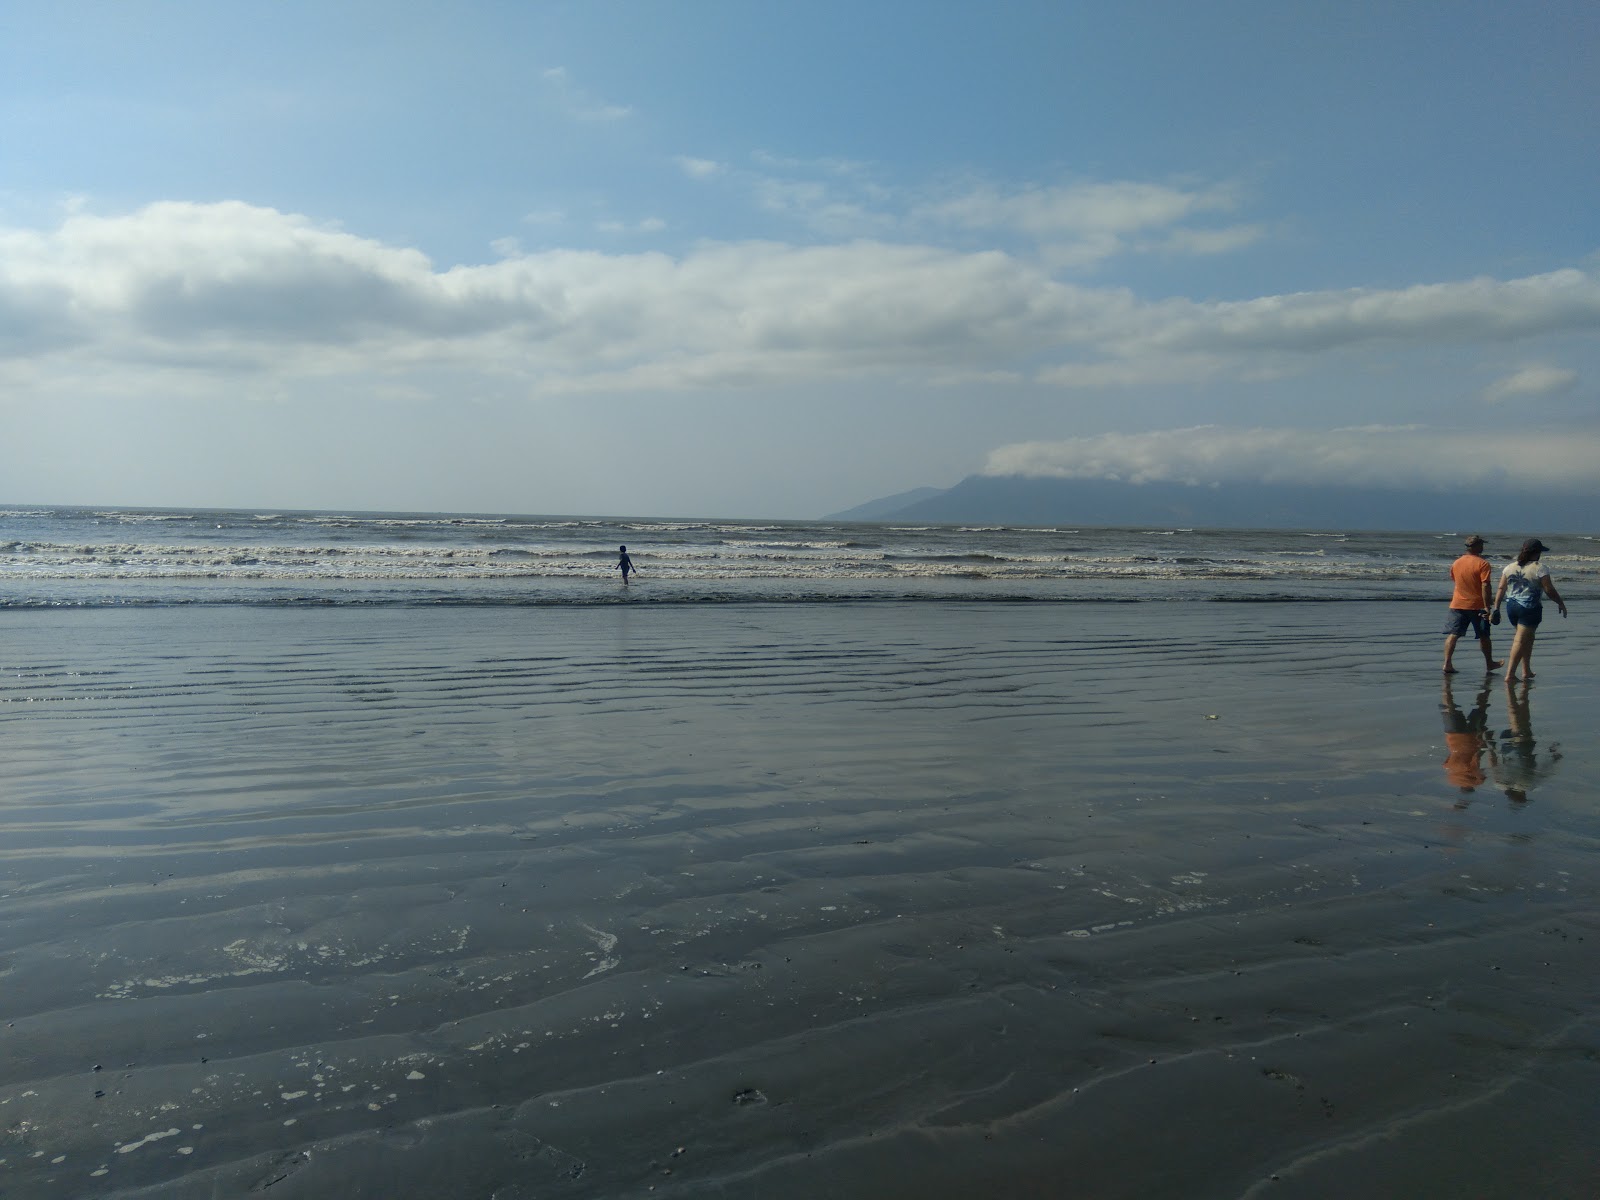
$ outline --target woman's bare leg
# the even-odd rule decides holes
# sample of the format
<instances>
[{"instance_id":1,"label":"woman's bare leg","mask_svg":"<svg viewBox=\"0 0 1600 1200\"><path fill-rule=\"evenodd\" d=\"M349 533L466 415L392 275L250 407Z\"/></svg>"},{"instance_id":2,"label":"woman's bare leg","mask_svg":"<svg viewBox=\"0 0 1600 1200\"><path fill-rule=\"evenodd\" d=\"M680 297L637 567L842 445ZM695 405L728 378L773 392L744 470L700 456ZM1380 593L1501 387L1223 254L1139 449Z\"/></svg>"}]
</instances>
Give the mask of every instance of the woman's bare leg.
<instances>
[{"instance_id":1,"label":"woman's bare leg","mask_svg":"<svg viewBox=\"0 0 1600 1200\"><path fill-rule=\"evenodd\" d=\"M1533 674L1529 666L1535 632L1531 626L1518 625L1515 631L1512 648L1507 667L1507 679L1516 679L1519 666L1523 669L1527 678L1532 678Z\"/></svg>"}]
</instances>

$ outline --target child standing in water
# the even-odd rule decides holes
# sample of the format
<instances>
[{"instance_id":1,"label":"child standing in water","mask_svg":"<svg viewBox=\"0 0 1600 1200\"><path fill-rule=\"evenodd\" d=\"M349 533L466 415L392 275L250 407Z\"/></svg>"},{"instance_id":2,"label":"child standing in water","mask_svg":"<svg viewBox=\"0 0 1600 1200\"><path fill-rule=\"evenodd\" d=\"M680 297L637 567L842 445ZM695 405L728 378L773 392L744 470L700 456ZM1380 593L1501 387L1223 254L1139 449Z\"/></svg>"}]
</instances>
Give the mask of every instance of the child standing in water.
<instances>
[{"instance_id":1,"label":"child standing in water","mask_svg":"<svg viewBox=\"0 0 1600 1200\"><path fill-rule=\"evenodd\" d=\"M629 583L629 576L635 569L627 550L626 545L619 545L619 553L618 566L622 576L622 580L625 585Z\"/></svg>"}]
</instances>

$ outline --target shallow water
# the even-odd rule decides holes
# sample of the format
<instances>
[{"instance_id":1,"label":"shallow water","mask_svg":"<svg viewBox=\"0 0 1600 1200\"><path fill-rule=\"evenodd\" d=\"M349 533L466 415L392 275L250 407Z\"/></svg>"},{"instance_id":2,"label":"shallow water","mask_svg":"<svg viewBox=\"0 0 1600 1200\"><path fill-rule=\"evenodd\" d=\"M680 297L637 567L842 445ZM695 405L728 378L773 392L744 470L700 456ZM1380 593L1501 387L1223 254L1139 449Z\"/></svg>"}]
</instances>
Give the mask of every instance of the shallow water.
<instances>
[{"instance_id":1,"label":"shallow water","mask_svg":"<svg viewBox=\"0 0 1600 1200\"><path fill-rule=\"evenodd\" d=\"M1538 683L1523 691L1466 672L1442 689L1433 621L1408 605L872 605L726 607L34 610L8 613L0 657L1 844L0 1190L21 1195L554 1196L1094 1196L1581 1195L1597 1175L1597 962L1595 728L1600 641L1576 619L1545 632ZM1462 728L1477 730L1472 792L1462 792Z\"/></svg>"}]
</instances>

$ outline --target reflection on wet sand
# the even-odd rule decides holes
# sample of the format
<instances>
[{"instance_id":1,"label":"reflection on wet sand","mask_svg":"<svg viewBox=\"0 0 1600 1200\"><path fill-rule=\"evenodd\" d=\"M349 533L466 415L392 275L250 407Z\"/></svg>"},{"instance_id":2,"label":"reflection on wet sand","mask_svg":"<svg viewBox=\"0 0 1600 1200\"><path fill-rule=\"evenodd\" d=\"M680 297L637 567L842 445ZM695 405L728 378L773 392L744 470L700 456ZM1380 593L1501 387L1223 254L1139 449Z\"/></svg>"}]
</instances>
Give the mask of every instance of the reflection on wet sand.
<instances>
[{"instance_id":1,"label":"reflection on wet sand","mask_svg":"<svg viewBox=\"0 0 1600 1200\"><path fill-rule=\"evenodd\" d=\"M1487 729L1488 717L1489 686L1487 681L1478 689L1470 712L1464 714L1454 698L1450 677L1444 678L1440 708L1443 719L1447 755L1442 766L1448 779L1463 795L1457 807L1466 807L1467 796L1488 779L1483 765L1483 756L1490 743Z\"/></svg>"},{"instance_id":2,"label":"reflection on wet sand","mask_svg":"<svg viewBox=\"0 0 1600 1200\"><path fill-rule=\"evenodd\" d=\"M1514 804L1526 803L1532 790L1552 775L1562 756L1559 745L1554 742L1540 751L1533 734L1530 706L1530 686L1526 681L1516 682L1508 678L1505 682L1508 727L1500 733L1498 750L1493 740L1485 737L1494 781Z\"/></svg>"}]
</instances>

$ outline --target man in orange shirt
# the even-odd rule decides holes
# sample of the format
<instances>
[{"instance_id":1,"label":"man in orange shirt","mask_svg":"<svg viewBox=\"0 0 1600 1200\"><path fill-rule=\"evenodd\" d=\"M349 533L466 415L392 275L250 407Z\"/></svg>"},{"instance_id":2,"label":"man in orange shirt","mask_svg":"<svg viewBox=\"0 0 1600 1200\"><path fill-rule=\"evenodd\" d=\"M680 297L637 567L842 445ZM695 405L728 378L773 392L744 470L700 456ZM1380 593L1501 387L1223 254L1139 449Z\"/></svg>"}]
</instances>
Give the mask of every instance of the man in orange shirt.
<instances>
[{"instance_id":1,"label":"man in orange shirt","mask_svg":"<svg viewBox=\"0 0 1600 1200\"><path fill-rule=\"evenodd\" d=\"M1496 669L1503 664L1493 659L1488 614L1491 604L1491 565L1482 555L1484 541L1480 536L1474 535L1465 539L1466 553L1453 562L1450 573L1455 585L1445 632L1443 672L1447 674L1456 673L1452 661L1457 642L1470 626L1478 639L1488 670Z\"/></svg>"}]
</instances>

